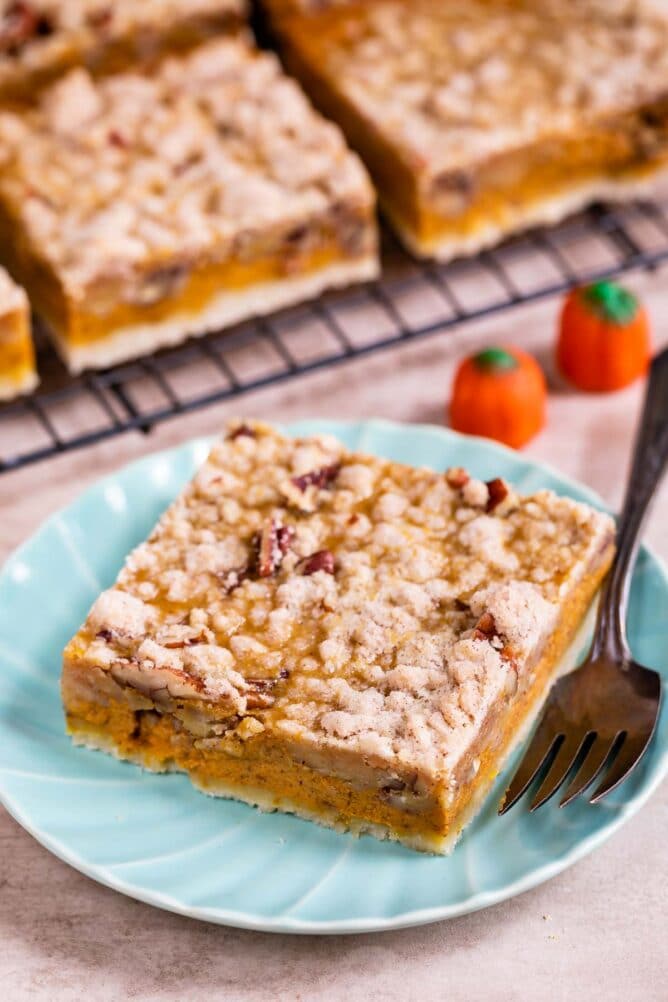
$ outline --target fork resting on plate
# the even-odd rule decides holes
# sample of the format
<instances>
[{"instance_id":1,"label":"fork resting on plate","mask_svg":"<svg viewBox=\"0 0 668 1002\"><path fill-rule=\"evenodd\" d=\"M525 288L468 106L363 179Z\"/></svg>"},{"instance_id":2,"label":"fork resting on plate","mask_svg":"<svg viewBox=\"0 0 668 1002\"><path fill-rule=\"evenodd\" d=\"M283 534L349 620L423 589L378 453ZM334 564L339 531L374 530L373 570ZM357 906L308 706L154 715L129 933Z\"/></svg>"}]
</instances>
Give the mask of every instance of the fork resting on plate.
<instances>
[{"instance_id":1,"label":"fork resting on plate","mask_svg":"<svg viewBox=\"0 0 668 1002\"><path fill-rule=\"evenodd\" d=\"M597 803L626 779L647 750L657 722L661 695L661 681L658 673L634 662L628 646L625 626L631 579L644 519L668 461L668 348L653 360L623 508L618 524L616 556L602 593L593 643L583 666L555 682L531 742L500 805L499 814L507 812L533 784L539 784L530 806L533 812L565 786L559 805L563 807L598 782L588 802Z\"/></svg>"}]
</instances>

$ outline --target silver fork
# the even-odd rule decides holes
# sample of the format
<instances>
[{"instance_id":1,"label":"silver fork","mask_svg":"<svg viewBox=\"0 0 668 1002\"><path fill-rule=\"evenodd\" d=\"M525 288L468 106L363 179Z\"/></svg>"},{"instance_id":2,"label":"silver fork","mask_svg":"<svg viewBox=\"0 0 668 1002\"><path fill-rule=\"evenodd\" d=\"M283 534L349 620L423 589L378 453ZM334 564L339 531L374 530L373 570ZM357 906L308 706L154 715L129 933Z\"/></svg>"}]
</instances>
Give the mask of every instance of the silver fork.
<instances>
[{"instance_id":1,"label":"silver fork","mask_svg":"<svg viewBox=\"0 0 668 1002\"><path fill-rule=\"evenodd\" d=\"M530 807L532 812L547 802L570 779L559 804L561 808L588 789L596 780L600 780L589 800L593 805L617 787L635 768L649 745L657 722L661 693L661 682L659 674L634 662L627 644L625 625L631 578L644 519L668 460L668 348L652 364L623 509L618 523L616 556L602 593L593 643L587 658L581 668L559 679L553 686L533 738L498 809L504 815L536 781L540 781Z\"/></svg>"}]
</instances>

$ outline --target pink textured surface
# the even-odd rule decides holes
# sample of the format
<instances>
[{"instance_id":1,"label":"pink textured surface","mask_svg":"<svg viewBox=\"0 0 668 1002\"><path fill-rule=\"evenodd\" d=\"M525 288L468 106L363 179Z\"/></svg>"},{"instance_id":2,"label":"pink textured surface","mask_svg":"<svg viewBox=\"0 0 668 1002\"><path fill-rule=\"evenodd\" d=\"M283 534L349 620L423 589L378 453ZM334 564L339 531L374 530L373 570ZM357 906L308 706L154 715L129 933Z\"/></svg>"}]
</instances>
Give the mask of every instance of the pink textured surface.
<instances>
[{"instance_id":1,"label":"pink textured surface","mask_svg":"<svg viewBox=\"0 0 668 1002\"><path fill-rule=\"evenodd\" d=\"M183 1002L228 998L235 1002L360 1000L390 1002L411 1000L572 1002L576 997L625 1002L664 1000L668 966L665 932L668 922L668 787L663 786L647 807L602 848L549 883L493 909L434 926L370 936L326 938L280 937L198 924L124 898L92 882L48 854L6 815L0 814L0 977L4 997L12 1001L112 1002L123 999ZM496 341L513 342L536 354L546 367L552 388L548 429L526 449L527 457L546 461L595 488L611 506L619 505L642 388L637 386L614 396L586 397L568 390L554 374L551 360L556 304L550 301L419 344L258 393L161 427L152 437L130 436L0 478L0 560L32 531L44 517L102 475L137 456L219 428L223 419L239 412L278 421L308 416L361 417L382 416L398 420L440 422L454 366L462 354ZM645 299L654 319L656 344L668 344L668 270L630 282ZM655 507L647 538L664 559L668 558L668 481Z\"/></svg>"}]
</instances>

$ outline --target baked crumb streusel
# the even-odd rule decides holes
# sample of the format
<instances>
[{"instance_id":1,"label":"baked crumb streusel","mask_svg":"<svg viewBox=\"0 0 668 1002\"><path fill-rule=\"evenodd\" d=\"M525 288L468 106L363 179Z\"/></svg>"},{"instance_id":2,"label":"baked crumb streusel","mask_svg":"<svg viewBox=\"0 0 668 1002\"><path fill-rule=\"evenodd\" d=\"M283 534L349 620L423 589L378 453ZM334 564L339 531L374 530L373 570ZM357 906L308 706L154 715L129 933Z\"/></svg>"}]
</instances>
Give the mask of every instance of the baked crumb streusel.
<instances>
[{"instance_id":1,"label":"baked crumb streusel","mask_svg":"<svg viewBox=\"0 0 668 1002\"><path fill-rule=\"evenodd\" d=\"M153 74L125 73L95 81L84 69L75 70L44 92L35 111L0 114L0 230L17 236L2 248L56 337L57 343L72 369L105 364L313 295L325 287L371 277L377 270L374 196L363 167L347 148L339 130L316 114L296 83L283 74L275 56L257 51L248 38L211 41L184 58L168 58Z\"/></svg>"},{"instance_id":2,"label":"baked crumb streusel","mask_svg":"<svg viewBox=\"0 0 668 1002\"><path fill-rule=\"evenodd\" d=\"M247 13L247 0L105 0L0 0L0 96L30 97L35 89L74 65L83 64L96 71L113 70L141 59L155 56L165 49L189 47L212 33L238 26Z\"/></svg>"},{"instance_id":3,"label":"baked crumb streusel","mask_svg":"<svg viewBox=\"0 0 668 1002\"><path fill-rule=\"evenodd\" d=\"M101 596L64 654L63 697L72 736L158 769L181 768L207 790L311 816L326 823L383 834L421 848L448 849L489 784L529 708L538 700L590 601L612 553L613 520L583 504L543 491L522 499L501 479L486 484L457 469L443 474L349 453L334 438L287 439L261 423L235 423L145 543L131 554L115 585Z\"/></svg>"},{"instance_id":4,"label":"baked crumb streusel","mask_svg":"<svg viewBox=\"0 0 668 1002\"><path fill-rule=\"evenodd\" d=\"M370 167L389 215L412 249L444 258L473 251L512 230L539 222L551 222L594 198L622 193L666 162L668 154L668 20L662 13L637 0L413 0L409 6L402 0L312 4L299 0L286 5L285 0L264 0L275 18L291 66L326 112L339 121Z\"/></svg>"}]
</instances>

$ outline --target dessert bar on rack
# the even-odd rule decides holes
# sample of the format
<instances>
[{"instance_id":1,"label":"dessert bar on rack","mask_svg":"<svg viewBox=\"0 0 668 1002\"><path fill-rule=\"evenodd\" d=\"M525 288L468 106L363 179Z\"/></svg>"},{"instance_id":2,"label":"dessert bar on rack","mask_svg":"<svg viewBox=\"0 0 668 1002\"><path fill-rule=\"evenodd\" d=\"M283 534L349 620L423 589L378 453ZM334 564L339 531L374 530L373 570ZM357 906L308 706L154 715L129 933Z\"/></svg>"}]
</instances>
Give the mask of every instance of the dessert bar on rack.
<instances>
[{"instance_id":1,"label":"dessert bar on rack","mask_svg":"<svg viewBox=\"0 0 668 1002\"><path fill-rule=\"evenodd\" d=\"M624 199L644 191L668 162L668 21L661 12L635 0L367 0L266 0L289 66L321 109L340 124L372 172L384 210L407 246L418 255L445 259L476 252L523 228L557 221L597 199Z\"/></svg>"},{"instance_id":2,"label":"dessert bar on rack","mask_svg":"<svg viewBox=\"0 0 668 1002\"><path fill-rule=\"evenodd\" d=\"M75 65L84 65L96 73L113 71L141 60L150 59L168 50L189 48L214 33L237 29L247 12L246 0L102 0L0 0L0 98L31 98L37 89Z\"/></svg>"},{"instance_id":3,"label":"dessert bar on rack","mask_svg":"<svg viewBox=\"0 0 668 1002\"><path fill-rule=\"evenodd\" d=\"M24 290L15 284L5 270L0 267L0 401L7 400L34 389L38 382L35 364L35 358L30 326L30 308Z\"/></svg>"},{"instance_id":4,"label":"dessert bar on rack","mask_svg":"<svg viewBox=\"0 0 668 1002\"><path fill-rule=\"evenodd\" d=\"M259 52L247 37L210 41L184 57L167 57L152 74L126 73L95 80L79 67L44 91L35 110L0 113L0 254L26 288L70 370L104 366L315 296L328 288L373 278L378 270L374 194L363 166L347 146L338 128L321 118L271 54Z\"/></svg>"},{"instance_id":5,"label":"dessert bar on rack","mask_svg":"<svg viewBox=\"0 0 668 1002\"><path fill-rule=\"evenodd\" d=\"M539 705L610 564L614 543L613 519L584 504L543 491L520 498L502 478L483 483L459 468L435 472L350 452L329 436L292 440L261 423L232 423L196 476L127 561L115 584L100 596L64 654L62 693L69 731L74 740L158 771L183 770L203 791L293 813L339 829L396 839L416 849L447 853L479 806L509 751Z\"/></svg>"}]
</instances>

